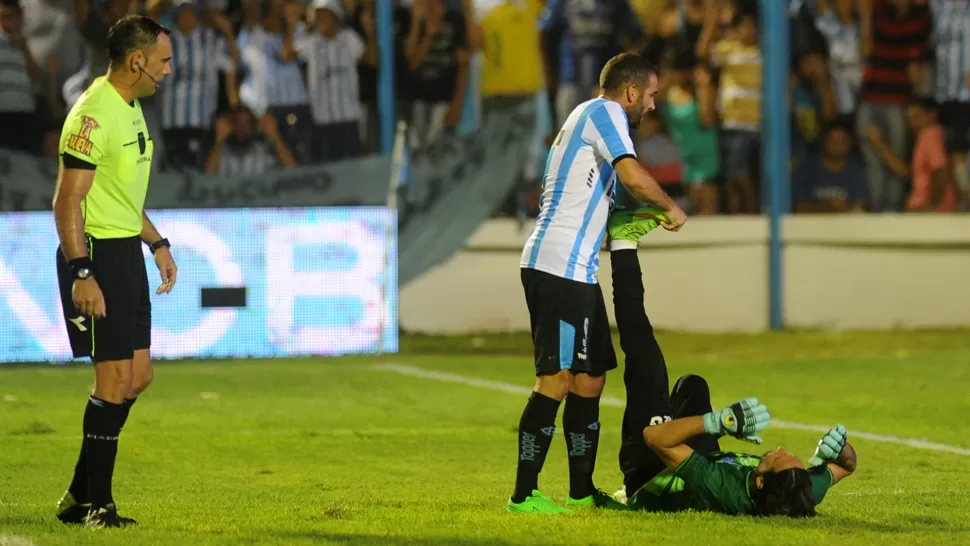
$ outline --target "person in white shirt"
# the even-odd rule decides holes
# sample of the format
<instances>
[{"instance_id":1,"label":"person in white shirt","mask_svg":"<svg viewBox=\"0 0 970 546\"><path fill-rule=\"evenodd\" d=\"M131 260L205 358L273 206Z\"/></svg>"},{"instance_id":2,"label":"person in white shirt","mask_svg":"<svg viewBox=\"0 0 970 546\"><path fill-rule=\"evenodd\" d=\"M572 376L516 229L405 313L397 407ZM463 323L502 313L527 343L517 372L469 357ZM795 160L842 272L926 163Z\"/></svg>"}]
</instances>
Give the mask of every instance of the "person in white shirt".
<instances>
[{"instance_id":1,"label":"person in white shirt","mask_svg":"<svg viewBox=\"0 0 970 546\"><path fill-rule=\"evenodd\" d=\"M535 352L536 386L523 413L519 428L519 453L515 490L506 507L511 512L557 513L564 510L538 491L537 480L554 433L559 404L566 397L563 421L569 452L570 488L568 505L612 507L618 503L594 487L592 477L599 436L599 397L605 382L605 373L617 366L603 296L597 282L598 254L604 240L617 177L634 199L652 204L668 217L663 227L676 231L686 220L686 215L637 161L630 133L655 106L654 98L657 93L657 70L640 55L625 53L608 60L599 77L603 94L576 107L565 121L550 149L543 181L540 210L536 226L524 248L520 264L521 276L530 315Z\"/></svg>"},{"instance_id":2,"label":"person in white shirt","mask_svg":"<svg viewBox=\"0 0 970 546\"><path fill-rule=\"evenodd\" d=\"M365 55L376 55L376 36L372 32L365 43L354 30L340 26L344 17L343 8L339 0L313 0L315 28L300 35L290 31L284 48L289 49L288 54L294 54L307 65L307 84L315 127L314 136L315 159L323 162L353 157L359 154L360 147L359 128L361 109L359 94L358 63Z\"/></svg>"}]
</instances>

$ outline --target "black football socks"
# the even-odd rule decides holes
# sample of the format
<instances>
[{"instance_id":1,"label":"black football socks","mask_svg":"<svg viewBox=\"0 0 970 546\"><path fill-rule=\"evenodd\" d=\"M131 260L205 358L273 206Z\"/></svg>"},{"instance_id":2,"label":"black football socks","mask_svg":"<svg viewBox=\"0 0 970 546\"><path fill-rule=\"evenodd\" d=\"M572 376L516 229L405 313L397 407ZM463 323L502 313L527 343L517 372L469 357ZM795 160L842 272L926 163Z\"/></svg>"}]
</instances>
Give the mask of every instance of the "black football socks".
<instances>
[{"instance_id":1,"label":"black football socks","mask_svg":"<svg viewBox=\"0 0 970 546\"><path fill-rule=\"evenodd\" d=\"M520 421L518 437L518 462L515 488L511 501L520 504L538 488L538 476L541 471L556 429L555 422L560 402L537 392L533 392L524 410Z\"/></svg>"},{"instance_id":2,"label":"black football socks","mask_svg":"<svg viewBox=\"0 0 970 546\"><path fill-rule=\"evenodd\" d=\"M570 392L566 399L563 417L563 426L567 444L570 485L569 497L575 500L582 499L594 493L593 475L600 432L599 413L600 397L586 398Z\"/></svg>"},{"instance_id":3,"label":"black football socks","mask_svg":"<svg viewBox=\"0 0 970 546\"><path fill-rule=\"evenodd\" d=\"M84 436L83 456L85 460L87 472L88 500L94 509L113 504L111 489L112 478L117 452L118 438L126 413L124 404L114 404L91 396L85 411L83 424Z\"/></svg>"},{"instance_id":4,"label":"black football socks","mask_svg":"<svg viewBox=\"0 0 970 546\"><path fill-rule=\"evenodd\" d=\"M75 468L73 478L68 490L78 504L85 504L89 503L87 462L86 457L86 448L87 442L82 438L82 444L79 456ZM128 418L132 406L138 399L125 399L122 405L122 415L121 428L123 428Z\"/></svg>"}]
</instances>

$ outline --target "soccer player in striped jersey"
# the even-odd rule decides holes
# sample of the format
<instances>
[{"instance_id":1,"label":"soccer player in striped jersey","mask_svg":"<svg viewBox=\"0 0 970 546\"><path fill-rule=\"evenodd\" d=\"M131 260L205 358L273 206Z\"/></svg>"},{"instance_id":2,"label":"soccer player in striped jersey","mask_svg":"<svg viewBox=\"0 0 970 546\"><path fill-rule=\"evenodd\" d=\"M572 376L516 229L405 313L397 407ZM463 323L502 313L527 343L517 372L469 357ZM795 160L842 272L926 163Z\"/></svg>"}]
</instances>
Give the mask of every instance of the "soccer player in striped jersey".
<instances>
[{"instance_id":1,"label":"soccer player in striped jersey","mask_svg":"<svg viewBox=\"0 0 970 546\"><path fill-rule=\"evenodd\" d=\"M555 422L561 400L566 399L563 422L568 451L570 482L568 505L623 508L609 496L595 488L592 478L599 437L599 400L607 371L616 367L605 303L597 281L598 253L604 240L617 177L636 199L656 206L666 214L665 229L679 230L687 216L639 164L629 134L654 107L658 71L637 54L621 54L607 61L599 77L603 95L578 105L565 121L548 154L538 221L523 251L520 264L522 281L530 316L535 352L536 385L521 417L518 438L518 464L515 489L506 506L510 512L560 513L566 510L538 491L538 478L555 431Z\"/></svg>"}]
</instances>

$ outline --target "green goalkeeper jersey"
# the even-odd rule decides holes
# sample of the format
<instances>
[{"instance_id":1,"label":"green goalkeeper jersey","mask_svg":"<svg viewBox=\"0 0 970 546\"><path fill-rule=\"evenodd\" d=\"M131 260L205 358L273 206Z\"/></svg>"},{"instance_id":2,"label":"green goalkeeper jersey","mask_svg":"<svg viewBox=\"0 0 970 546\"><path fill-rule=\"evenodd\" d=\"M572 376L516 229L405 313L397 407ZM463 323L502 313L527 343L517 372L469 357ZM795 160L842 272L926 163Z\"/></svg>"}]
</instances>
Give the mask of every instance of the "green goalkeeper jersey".
<instances>
[{"instance_id":1,"label":"green goalkeeper jersey","mask_svg":"<svg viewBox=\"0 0 970 546\"><path fill-rule=\"evenodd\" d=\"M695 453L680 464L676 470L667 469L657 475L631 496L628 505L632 509L662 512L672 512L688 510L709 511L734 515L751 514L755 513L755 504L751 497L750 476L760 463L761 457L756 455L728 452ZM832 473L825 465L808 469L811 478L812 494L816 504L821 503L832 482Z\"/></svg>"}]
</instances>

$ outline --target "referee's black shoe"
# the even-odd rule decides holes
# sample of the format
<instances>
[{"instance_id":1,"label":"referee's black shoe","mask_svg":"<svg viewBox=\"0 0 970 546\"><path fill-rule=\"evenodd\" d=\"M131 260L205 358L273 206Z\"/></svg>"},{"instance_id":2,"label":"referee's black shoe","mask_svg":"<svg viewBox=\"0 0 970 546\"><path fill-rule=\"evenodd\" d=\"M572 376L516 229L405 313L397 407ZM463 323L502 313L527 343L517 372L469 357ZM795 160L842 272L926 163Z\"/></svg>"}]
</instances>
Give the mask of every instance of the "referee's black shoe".
<instances>
[{"instance_id":1,"label":"referee's black shoe","mask_svg":"<svg viewBox=\"0 0 970 546\"><path fill-rule=\"evenodd\" d=\"M91 529L124 527L131 525L136 525L137 523L134 519L119 516L114 503L97 509L92 508L84 521L85 527Z\"/></svg>"},{"instance_id":2,"label":"referee's black shoe","mask_svg":"<svg viewBox=\"0 0 970 546\"><path fill-rule=\"evenodd\" d=\"M84 524L85 519L90 510L90 506L85 504L79 504L68 490L59 501L57 507L56 516L58 520L65 524L73 524L80 525Z\"/></svg>"}]
</instances>

